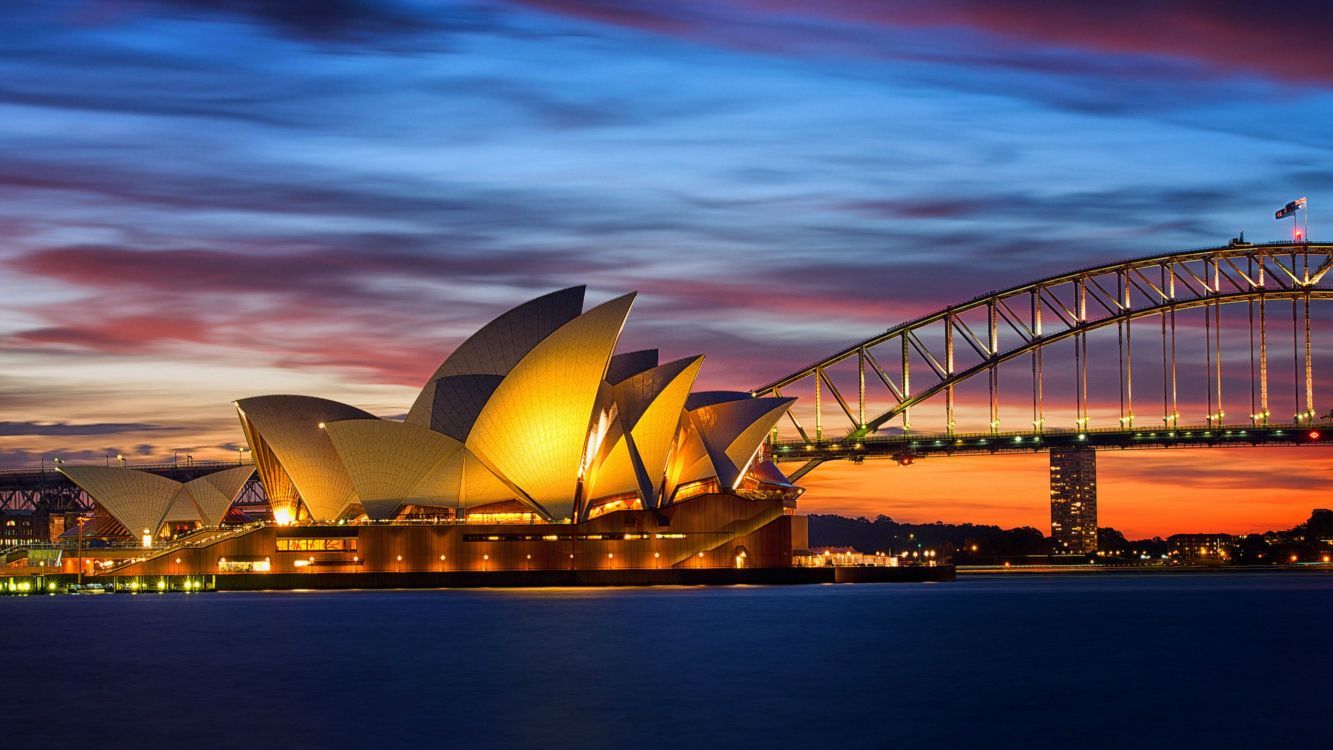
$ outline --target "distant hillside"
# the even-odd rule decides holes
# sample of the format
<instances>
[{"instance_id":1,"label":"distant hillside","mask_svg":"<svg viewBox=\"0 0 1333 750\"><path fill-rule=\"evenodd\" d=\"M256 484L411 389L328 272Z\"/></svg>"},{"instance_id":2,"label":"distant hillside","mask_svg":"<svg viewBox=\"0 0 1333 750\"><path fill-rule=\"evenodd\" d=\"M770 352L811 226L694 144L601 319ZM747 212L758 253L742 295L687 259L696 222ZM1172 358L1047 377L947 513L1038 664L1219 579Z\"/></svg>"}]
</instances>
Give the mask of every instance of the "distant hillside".
<instances>
[{"instance_id":1,"label":"distant hillside","mask_svg":"<svg viewBox=\"0 0 1333 750\"><path fill-rule=\"evenodd\" d=\"M1049 555L1049 541L1040 530L1030 527L1005 529L992 525L930 523L926 524L899 523L883 514L872 520L863 517L851 518L837 515L811 514L809 518L809 543L811 547L852 547L864 553L933 550L942 558L956 558L961 563L996 562L1010 558ZM1333 554L1333 510L1315 509L1309 519L1288 530L1238 536L1237 561L1265 563L1289 560L1293 554L1299 559L1313 560L1324 554ZM1142 554L1157 560L1168 552L1168 542L1161 538L1128 540L1114 528L1098 528L1098 548L1103 554L1137 558Z\"/></svg>"},{"instance_id":2,"label":"distant hillside","mask_svg":"<svg viewBox=\"0 0 1333 750\"><path fill-rule=\"evenodd\" d=\"M809 542L812 547L851 546L863 552L897 552L932 548L943 554L950 554L956 550L971 550L974 544L983 555L1047 555L1047 542L1041 531L1030 527L1003 529L997 526L968 524L956 525L939 522L928 524L911 524L899 523L882 514L872 521L863 517L851 518L835 515L810 514L809 519Z\"/></svg>"}]
</instances>

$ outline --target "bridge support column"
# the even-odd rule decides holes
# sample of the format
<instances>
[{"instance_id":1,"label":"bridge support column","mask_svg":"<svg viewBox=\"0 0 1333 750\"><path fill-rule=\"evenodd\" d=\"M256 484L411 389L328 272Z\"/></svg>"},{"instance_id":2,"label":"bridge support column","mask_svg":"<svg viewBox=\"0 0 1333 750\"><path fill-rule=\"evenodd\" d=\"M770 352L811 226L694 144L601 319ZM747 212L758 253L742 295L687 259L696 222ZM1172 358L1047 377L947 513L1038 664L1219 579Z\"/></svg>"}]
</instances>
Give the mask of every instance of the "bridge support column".
<instances>
[{"instance_id":1,"label":"bridge support column","mask_svg":"<svg viewBox=\"0 0 1333 750\"><path fill-rule=\"evenodd\" d=\"M1053 554L1092 554L1097 548L1096 451L1090 447L1050 449L1050 468L1051 541Z\"/></svg>"}]
</instances>

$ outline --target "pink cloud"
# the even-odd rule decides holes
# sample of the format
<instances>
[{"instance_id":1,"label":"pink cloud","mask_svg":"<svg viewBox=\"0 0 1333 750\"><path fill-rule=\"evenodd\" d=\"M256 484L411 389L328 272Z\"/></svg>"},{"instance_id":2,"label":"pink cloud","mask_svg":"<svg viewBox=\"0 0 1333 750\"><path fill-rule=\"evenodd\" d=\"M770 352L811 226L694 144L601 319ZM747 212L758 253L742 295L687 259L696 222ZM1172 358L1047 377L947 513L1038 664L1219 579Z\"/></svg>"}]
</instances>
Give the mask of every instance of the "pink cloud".
<instances>
[{"instance_id":1,"label":"pink cloud","mask_svg":"<svg viewBox=\"0 0 1333 750\"><path fill-rule=\"evenodd\" d=\"M645 2L521 0L525 5L586 20L747 48L763 48L799 54L811 48L811 38L840 25L849 33L912 29L963 29L985 33L1003 40L1105 54L1173 58L1192 62L1223 73L1252 73L1304 82L1333 83L1333 48L1319 42L1333 27L1333 11L1324 3L1308 3L1276 7L1253 3L1192 0L1051 3L1038 0L998 3L983 0L944 0L928 3L835 0L814 4L792 0L731 0L719 3L662 4Z\"/></svg>"}]
</instances>

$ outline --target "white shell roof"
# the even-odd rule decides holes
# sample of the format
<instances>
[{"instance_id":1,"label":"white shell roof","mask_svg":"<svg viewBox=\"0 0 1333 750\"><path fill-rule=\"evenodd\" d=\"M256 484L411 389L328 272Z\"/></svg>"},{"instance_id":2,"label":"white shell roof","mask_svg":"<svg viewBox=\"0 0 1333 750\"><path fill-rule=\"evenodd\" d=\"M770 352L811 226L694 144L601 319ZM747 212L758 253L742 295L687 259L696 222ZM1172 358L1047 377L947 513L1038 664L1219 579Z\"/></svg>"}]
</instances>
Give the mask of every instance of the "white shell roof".
<instances>
[{"instance_id":1,"label":"white shell roof","mask_svg":"<svg viewBox=\"0 0 1333 750\"><path fill-rule=\"evenodd\" d=\"M432 412L441 399L437 394L436 380L457 375L484 375L505 376L539 343L562 326L580 315L582 310L585 286L577 286L550 293L519 305L491 321L458 346L445 360L427 382L411 408L405 422L430 427L433 423ZM444 396L442 401L449 402L452 397Z\"/></svg>"},{"instance_id":2,"label":"white shell roof","mask_svg":"<svg viewBox=\"0 0 1333 750\"><path fill-rule=\"evenodd\" d=\"M185 483L184 489L192 498L202 521L207 526L218 526L240 494L255 471L254 466L243 466L210 473Z\"/></svg>"},{"instance_id":3,"label":"white shell roof","mask_svg":"<svg viewBox=\"0 0 1333 750\"><path fill-rule=\"evenodd\" d=\"M593 412L606 369L635 296L631 293L603 304L570 321L542 341L518 363L500 385L477 418L466 445L498 476L523 492L523 498L552 519L572 517Z\"/></svg>"},{"instance_id":4,"label":"white shell roof","mask_svg":"<svg viewBox=\"0 0 1333 750\"><path fill-rule=\"evenodd\" d=\"M674 361L633 375L614 387L612 396L618 408L619 419L626 433L614 447L607 459L598 467L591 497L600 497L638 490L647 508L658 505L658 492L667 470L667 460L676 438L689 391L702 365L703 357L699 356Z\"/></svg>"},{"instance_id":5,"label":"white shell roof","mask_svg":"<svg viewBox=\"0 0 1333 750\"><path fill-rule=\"evenodd\" d=\"M86 492L133 535L154 534L158 531L182 488L182 483L158 475L126 468L86 466L62 466L60 471Z\"/></svg>"},{"instance_id":6,"label":"white shell roof","mask_svg":"<svg viewBox=\"0 0 1333 750\"><path fill-rule=\"evenodd\" d=\"M352 484L321 424L351 419L376 419L373 415L352 406L320 398L290 395L274 395L243 399L237 402L237 408L245 419L276 457L296 488L306 508L315 520L328 521L337 519L354 499Z\"/></svg>"}]
</instances>

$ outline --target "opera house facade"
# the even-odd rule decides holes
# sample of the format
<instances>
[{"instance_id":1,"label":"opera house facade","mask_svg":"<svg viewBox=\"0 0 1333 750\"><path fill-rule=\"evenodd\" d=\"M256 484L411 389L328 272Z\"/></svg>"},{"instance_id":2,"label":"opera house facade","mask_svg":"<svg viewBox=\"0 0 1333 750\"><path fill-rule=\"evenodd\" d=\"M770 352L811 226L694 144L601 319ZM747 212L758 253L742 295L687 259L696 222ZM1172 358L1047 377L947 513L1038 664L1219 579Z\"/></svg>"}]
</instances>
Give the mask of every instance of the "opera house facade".
<instances>
[{"instance_id":1,"label":"opera house facade","mask_svg":"<svg viewBox=\"0 0 1333 750\"><path fill-rule=\"evenodd\" d=\"M757 398L743 392L692 391L704 359L702 355L660 363L657 350L617 352L618 340L635 298L629 294L585 310L583 286L543 295L505 313L464 341L433 373L402 420L380 418L354 406L304 395L265 395L236 400L235 408L254 463L184 482L118 467L63 467L63 472L96 500L103 529L143 542L145 550L115 569L120 575L262 573L375 573L769 567L790 566L793 547L805 547L804 527L794 510L800 491L763 455L766 439L793 399ZM256 471L271 512L262 522L236 518L232 503Z\"/></svg>"}]
</instances>

